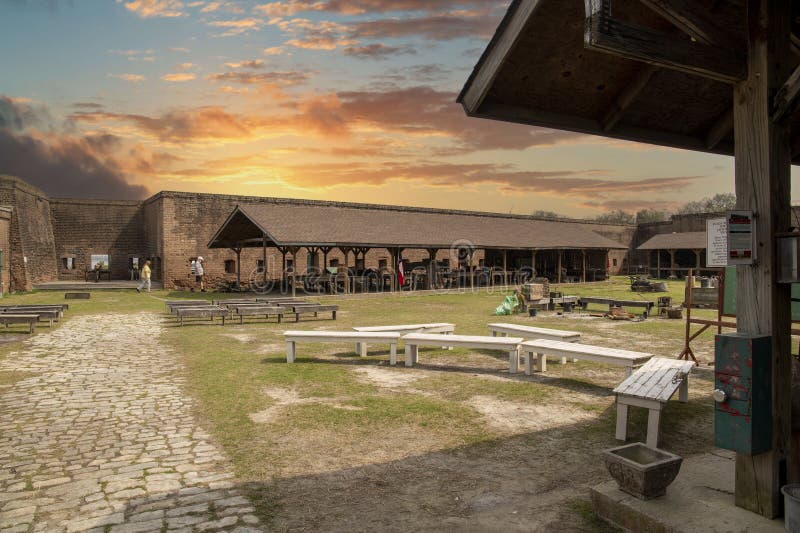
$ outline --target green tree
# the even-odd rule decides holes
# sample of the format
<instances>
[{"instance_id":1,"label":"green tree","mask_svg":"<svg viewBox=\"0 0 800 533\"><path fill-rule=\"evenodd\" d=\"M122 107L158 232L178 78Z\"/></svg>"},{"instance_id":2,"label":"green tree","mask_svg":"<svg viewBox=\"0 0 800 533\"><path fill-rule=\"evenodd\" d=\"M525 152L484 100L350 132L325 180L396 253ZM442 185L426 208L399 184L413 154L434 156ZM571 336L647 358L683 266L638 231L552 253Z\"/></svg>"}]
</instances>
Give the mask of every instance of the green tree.
<instances>
[{"instance_id":1,"label":"green tree","mask_svg":"<svg viewBox=\"0 0 800 533\"><path fill-rule=\"evenodd\" d=\"M730 193L719 193L711 197L707 197L697 201L688 202L676 211L679 214L706 213L719 213L734 209L736 204L736 198L734 194Z\"/></svg>"},{"instance_id":2,"label":"green tree","mask_svg":"<svg viewBox=\"0 0 800 533\"><path fill-rule=\"evenodd\" d=\"M595 217L595 221L614 224L635 224L635 216L632 214L622 210L612 210Z\"/></svg>"},{"instance_id":3,"label":"green tree","mask_svg":"<svg viewBox=\"0 0 800 533\"><path fill-rule=\"evenodd\" d=\"M636 214L636 224L640 223L657 222L665 221L669 219L669 213L663 210L649 209L641 209Z\"/></svg>"}]
</instances>

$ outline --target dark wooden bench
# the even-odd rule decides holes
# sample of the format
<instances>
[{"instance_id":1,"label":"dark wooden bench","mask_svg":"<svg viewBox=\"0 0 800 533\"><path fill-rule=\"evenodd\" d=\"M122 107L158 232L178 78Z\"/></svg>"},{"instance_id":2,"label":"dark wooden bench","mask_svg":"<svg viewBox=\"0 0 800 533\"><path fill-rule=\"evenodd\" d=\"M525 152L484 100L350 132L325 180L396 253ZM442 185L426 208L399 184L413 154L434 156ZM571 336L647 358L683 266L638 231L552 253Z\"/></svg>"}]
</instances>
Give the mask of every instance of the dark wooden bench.
<instances>
[{"instance_id":1,"label":"dark wooden bench","mask_svg":"<svg viewBox=\"0 0 800 533\"><path fill-rule=\"evenodd\" d=\"M263 305L252 305L247 304L241 305L229 306L228 309L235 315L239 316L240 324L243 324L244 318L245 316L252 317L257 317L264 316L267 320L271 316L277 316L277 322L282 322L283 315L289 311L287 308L275 306Z\"/></svg>"},{"instance_id":2,"label":"dark wooden bench","mask_svg":"<svg viewBox=\"0 0 800 533\"><path fill-rule=\"evenodd\" d=\"M7 329L10 324L27 324L29 329L29 333L32 334L36 323L39 319L39 316L34 314L18 314L4 313L0 315L0 323L4 324Z\"/></svg>"},{"instance_id":3,"label":"dark wooden bench","mask_svg":"<svg viewBox=\"0 0 800 533\"><path fill-rule=\"evenodd\" d=\"M207 306L203 307L178 307L174 310L179 320L179 325L183 326L184 322L184 318L208 318L213 322L215 317L220 317L222 320L222 325L224 326L226 317L228 316L228 310L217 306Z\"/></svg>"},{"instance_id":4,"label":"dark wooden bench","mask_svg":"<svg viewBox=\"0 0 800 533\"><path fill-rule=\"evenodd\" d=\"M54 322L58 322L63 314L60 309L52 308L38 308L16 307L14 308L4 308L0 309L0 316L7 315L36 315L39 321L47 320L52 328Z\"/></svg>"},{"instance_id":5,"label":"dark wooden bench","mask_svg":"<svg viewBox=\"0 0 800 533\"><path fill-rule=\"evenodd\" d=\"M86 292L73 292L71 293L65 293L65 299L90 299L91 295L90 293Z\"/></svg>"},{"instance_id":6,"label":"dark wooden bench","mask_svg":"<svg viewBox=\"0 0 800 533\"><path fill-rule=\"evenodd\" d=\"M580 297L579 304L585 311L589 304L594 303L595 304L608 305L610 310L611 307L621 307L625 308L632 307L640 307L645 308L645 312L649 315L652 309L656 304L655 302L644 300L625 300L608 298L594 297Z\"/></svg>"},{"instance_id":7,"label":"dark wooden bench","mask_svg":"<svg viewBox=\"0 0 800 533\"><path fill-rule=\"evenodd\" d=\"M315 304L311 305L307 304L295 305L291 307L292 311L295 315L296 321L299 321L301 314L309 314L313 313L313 317L318 317L318 313L323 312L331 312L332 320L336 320L336 317L339 306L337 305L329 305Z\"/></svg>"},{"instance_id":8,"label":"dark wooden bench","mask_svg":"<svg viewBox=\"0 0 800 533\"><path fill-rule=\"evenodd\" d=\"M165 301L165 307L169 312L174 313L177 308L185 307L189 307L208 306L213 305L206 300L177 300L175 301Z\"/></svg>"}]
</instances>

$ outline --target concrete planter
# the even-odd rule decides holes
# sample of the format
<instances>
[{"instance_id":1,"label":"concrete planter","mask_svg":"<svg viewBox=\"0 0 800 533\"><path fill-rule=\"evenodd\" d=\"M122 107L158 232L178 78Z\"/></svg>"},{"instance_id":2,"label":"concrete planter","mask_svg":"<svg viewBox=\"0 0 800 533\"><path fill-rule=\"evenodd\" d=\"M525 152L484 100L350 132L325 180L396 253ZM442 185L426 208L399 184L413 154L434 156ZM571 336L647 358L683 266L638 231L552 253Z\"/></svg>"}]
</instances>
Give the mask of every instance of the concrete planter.
<instances>
[{"instance_id":1,"label":"concrete planter","mask_svg":"<svg viewBox=\"0 0 800 533\"><path fill-rule=\"evenodd\" d=\"M621 490L643 500L651 499L665 494L667 486L673 482L679 471L683 458L659 449L650 448L642 443L635 443L613 448L603 451L605 463L611 475L617 482Z\"/></svg>"}]
</instances>

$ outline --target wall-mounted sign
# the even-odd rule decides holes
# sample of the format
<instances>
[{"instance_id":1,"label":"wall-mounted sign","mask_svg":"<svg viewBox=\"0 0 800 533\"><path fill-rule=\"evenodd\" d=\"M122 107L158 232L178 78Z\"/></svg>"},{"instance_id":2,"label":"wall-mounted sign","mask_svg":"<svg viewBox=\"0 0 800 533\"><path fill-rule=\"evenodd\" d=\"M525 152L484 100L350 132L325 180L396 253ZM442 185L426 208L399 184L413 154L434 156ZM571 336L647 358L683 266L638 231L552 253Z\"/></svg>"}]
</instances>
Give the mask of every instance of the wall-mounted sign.
<instances>
[{"instance_id":1,"label":"wall-mounted sign","mask_svg":"<svg viewBox=\"0 0 800 533\"><path fill-rule=\"evenodd\" d=\"M709 268L713 268L724 267L728 265L728 249L727 222L726 218L706 219L707 232L706 265Z\"/></svg>"},{"instance_id":2,"label":"wall-mounted sign","mask_svg":"<svg viewBox=\"0 0 800 533\"><path fill-rule=\"evenodd\" d=\"M750 265L754 264L756 258L755 241L755 223L752 211L728 211L727 216L728 252L728 265Z\"/></svg>"}]
</instances>

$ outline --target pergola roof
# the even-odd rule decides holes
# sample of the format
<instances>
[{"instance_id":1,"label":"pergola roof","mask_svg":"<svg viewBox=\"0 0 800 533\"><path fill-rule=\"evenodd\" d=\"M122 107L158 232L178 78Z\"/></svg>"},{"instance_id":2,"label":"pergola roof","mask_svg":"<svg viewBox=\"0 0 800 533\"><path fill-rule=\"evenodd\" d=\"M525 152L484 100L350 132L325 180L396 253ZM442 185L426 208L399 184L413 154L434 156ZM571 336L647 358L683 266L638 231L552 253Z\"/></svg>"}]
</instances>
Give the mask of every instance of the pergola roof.
<instances>
[{"instance_id":1,"label":"pergola roof","mask_svg":"<svg viewBox=\"0 0 800 533\"><path fill-rule=\"evenodd\" d=\"M604 10L609 0L514 0L490 43L479 60L458 98L468 115L648 143L733 155L733 81L745 76L745 2L741 0L695 0L681 3L708 15L719 42L706 44L678 29L647 5L665 4L651 0L613 0L608 14ZM637 51L622 50L614 38L622 39L623 32L635 32L639 39L625 39L642 43L642 57L630 58ZM661 48L684 59L684 64L671 68L655 48L665 35L670 41ZM800 142L794 142L793 163L800 163ZM711 74L705 69L707 64L717 69ZM800 122L795 114L792 124Z\"/></svg>"},{"instance_id":2,"label":"pergola roof","mask_svg":"<svg viewBox=\"0 0 800 533\"><path fill-rule=\"evenodd\" d=\"M707 245L707 232L685 232L681 233L657 234L645 242L636 249L641 250L682 250L686 249L693 250L706 249Z\"/></svg>"},{"instance_id":3,"label":"pergola roof","mask_svg":"<svg viewBox=\"0 0 800 533\"><path fill-rule=\"evenodd\" d=\"M238 205L209 243L210 248L261 247L266 236L268 246L302 246L436 248L443 249L462 246L478 248L527 249L626 249L626 246L595 233L580 223L544 220L521 216L414 208L314 202Z\"/></svg>"}]
</instances>

